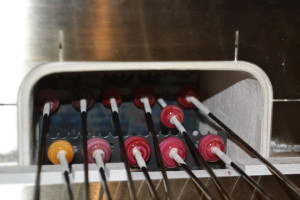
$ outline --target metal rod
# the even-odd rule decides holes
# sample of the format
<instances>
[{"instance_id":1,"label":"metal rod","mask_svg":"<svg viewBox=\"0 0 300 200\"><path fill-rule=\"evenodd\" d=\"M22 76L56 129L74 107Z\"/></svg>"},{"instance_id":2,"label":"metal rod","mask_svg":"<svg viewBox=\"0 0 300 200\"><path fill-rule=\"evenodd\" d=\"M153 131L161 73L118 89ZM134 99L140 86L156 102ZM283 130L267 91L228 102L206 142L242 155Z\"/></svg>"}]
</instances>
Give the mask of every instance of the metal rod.
<instances>
[{"instance_id":1,"label":"metal rod","mask_svg":"<svg viewBox=\"0 0 300 200\"><path fill-rule=\"evenodd\" d=\"M169 200L173 200L174 199L172 193L171 193L168 179L165 166L163 162L163 160L161 152L159 147L159 143L157 138L157 134L152 117L152 114L148 112L146 114L146 119L148 126L150 132L151 132L155 149L156 155L158 162L159 166L161 169L162 174L163 178L165 191Z\"/></svg>"},{"instance_id":2,"label":"metal rod","mask_svg":"<svg viewBox=\"0 0 300 200\"><path fill-rule=\"evenodd\" d=\"M271 200L272 198L264 189L257 184L253 178L249 176L239 167L232 161L230 157L225 154L219 147L215 146L210 149L213 153L219 157L221 161L228 165L232 166L235 170L236 171L247 181L255 188L267 199Z\"/></svg>"},{"instance_id":3,"label":"metal rod","mask_svg":"<svg viewBox=\"0 0 300 200\"><path fill-rule=\"evenodd\" d=\"M119 141L119 143L121 154L122 159L125 165L127 175L128 179L128 184L130 196L132 200L136 200L137 199L136 196L135 191L131 174L129 164L128 158L126 152L125 146L124 139L122 132L119 118L118 113L117 111L113 111L112 114L112 116L115 126Z\"/></svg>"},{"instance_id":4,"label":"metal rod","mask_svg":"<svg viewBox=\"0 0 300 200\"><path fill-rule=\"evenodd\" d=\"M88 161L87 144L87 113L85 112L81 112L82 126L83 145L83 155L84 173L84 181L86 196L86 200L90 200L89 185L88 168Z\"/></svg>"},{"instance_id":5,"label":"metal rod","mask_svg":"<svg viewBox=\"0 0 300 200\"><path fill-rule=\"evenodd\" d=\"M257 189L257 191L261 193L266 199L272 200L273 198L261 187L257 184L253 178L249 176L233 162L231 162L230 166L232 166L234 170L235 170L249 182L253 187Z\"/></svg>"},{"instance_id":6,"label":"metal rod","mask_svg":"<svg viewBox=\"0 0 300 200\"><path fill-rule=\"evenodd\" d=\"M187 144L190 150L200 163L203 164L206 169L212 178L215 184L225 199L230 200L231 198L227 193L217 177L209 165L199 152L189 137L185 131L182 132L182 133Z\"/></svg>"},{"instance_id":7,"label":"metal rod","mask_svg":"<svg viewBox=\"0 0 300 200\"><path fill-rule=\"evenodd\" d=\"M199 180L189 167L185 164L183 163L179 163L180 165L188 174L197 186L209 200L214 200L214 197L210 194L201 181L199 181Z\"/></svg>"},{"instance_id":8,"label":"metal rod","mask_svg":"<svg viewBox=\"0 0 300 200\"><path fill-rule=\"evenodd\" d=\"M186 97L189 102L193 103L195 107L204 114L207 115L227 132L227 133L234 141L236 143L240 146L241 146L247 149L249 151L246 151L248 154L259 159L260 161L266 165L271 172L275 175L292 190L299 196L300 196L300 189L289 179L285 176L268 161L263 157L254 149L233 131L222 122L214 115L213 115L207 107L197 99L196 98L192 96L187 96L189 97Z\"/></svg>"},{"instance_id":9,"label":"metal rod","mask_svg":"<svg viewBox=\"0 0 300 200\"><path fill-rule=\"evenodd\" d=\"M247 143L235 133L228 127L223 123L215 116L210 112L209 111L208 116L224 129L231 137L235 139L235 143L236 142L247 149L249 154L256 157L268 167L270 171L274 174L282 181L292 190L299 196L300 196L300 189L290 180L285 176L268 161L264 158L254 149Z\"/></svg>"},{"instance_id":10,"label":"metal rod","mask_svg":"<svg viewBox=\"0 0 300 200\"><path fill-rule=\"evenodd\" d=\"M151 192L152 196L155 200L158 200L159 198L157 193L153 184L153 182L152 182L147 169L146 167L143 167L141 168L145 177L147 181L148 186Z\"/></svg>"},{"instance_id":11,"label":"metal rod","mask_svg":"<svg viewBox=\"0 0 300 200\"><path fill-rule=\"evenodd\" d=\"M43 117L42 125L41 140L39 145L38 154L38 166L36 176L35 186L34 197L35 200L39 200L40 198L40 180L42 165L44 161L45 149L46 141L46 137L49 127L50 122L50 118L48 114L44 114Z\"/></svg>"},{"instance_id":12,"label":"metal rod","mask_svg":"<svg viewBox=\"0 0 300 200\"><path fill-rule=\"evenodd\" d=\"M102 185L104 189L105 193L106 191L107 199L110 200L112 199L111 196L108 186L105 174L103 167L100 167L99 171L102 181Z\"/></svg>"},{"instance_id":13,"label":"metal rod","mask_svg":"<svg viewBox=\"0 0 300 200\"><path fill-rule=\"evenodd\" d=\"M74 198L73 199L73 194L71 188L69 177L69 173L66 171L65 170L63 174L66 182L67 188L67 189L69 200L73 200Z\"/></svg>"},{"instance_id":14,"label":"metal rod","mask_svg":"<svg viewBox=\"0 0 300 200\"><path fill-rule=\"evenodd\" d=\"M171 119L171 124L172 122L181 133L183 135L186 142L187 143L190 150L194 156L201 164L203 164L206 169L212 178L215 184L224 198L227 200L231 200L231 198L227 193L217 177L209 165L197 149L187 134L185 129L181 123L180 123L175 114ZM165 101L161 98L160 97L159 102L162 108L166 107L167 105Z\"/></svg>"}]
</instances>

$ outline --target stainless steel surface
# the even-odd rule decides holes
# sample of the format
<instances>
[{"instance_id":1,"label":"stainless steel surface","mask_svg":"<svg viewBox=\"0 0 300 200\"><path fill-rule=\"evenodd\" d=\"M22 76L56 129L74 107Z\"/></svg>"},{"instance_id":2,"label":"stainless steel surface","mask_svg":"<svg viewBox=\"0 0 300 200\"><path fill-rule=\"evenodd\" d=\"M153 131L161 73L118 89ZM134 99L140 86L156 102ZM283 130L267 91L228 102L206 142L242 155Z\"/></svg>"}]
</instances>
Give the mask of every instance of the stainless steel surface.
<instances>
[{"instance_id":1,"label":"stainless steel surface","mask_svg":"<svg viewBox=\"0 0 300 200\"><path fill-rule=\"evenodd\" d=\"M239 177L229 177L225 178L220 178L226 189L233 199L255 200L261 198L260 194L255 191L246 181ZM197 189L194 183L191 179L174 179L170 181L171 191L173 192L175 199L199 199L199 197L204 198L201 191ZM258 176L253 178L256 180L277 199L296 199L292 194L288 194L285 188L282 188L278 180L271 176ZM32 194L34 186L28 185L19 185L0 185L1 196L16 200L21 199L25 199L30 200L34 198ZM45 185L41 187L41 199L46 200L53 200L51 199L63 200L67 198L65 185ZM117 200L120 199L125 200L130 199L127 184L127 182L108 182L112 194L112 198ZM134 181L134 184L137 189L137 198L140 200L151 199L151 195L147 187L146 181ZM101 196L101 199L107 199L101 188L100 183L90 183L91 193L91 199L96 200ZM203 178L199 180L207 186L208 190L218 198L221 198L211 179ZM84 196L83 191L83 184L72 184L72 189L76 200L82 200ZM159 196L162 199L166 199L163 186L162 180L155 180L153 181ZM300 186L299 175L293 175L292 178Z\"/></svg>"},{"instance_id":2,"label":"stainless steel surface","mask_svg":"<svg viewBox=\"0 0 300 200\"><path fill-rule=\"evenodd\" d=\"M80 60L89 61L111 60L115 61L134 60L144 61L149 60L234 60L234 35L236 30L240 30L240 59L256 63L264 69L270 77L275 89L275 98L299 98L300 91L299 84L298 56L294 56L295 52L299 51L299 29L297 29L300 19L299 14L300 2L295 0L270 1L244 1L238 3L234 1L197 1L167 0L163 1L93 0L86 1L72 0L68 1L26 0L21 0L17 3L9 1L5 2L0 7L0 22L2 30L0 34L1 52L1 64L7 70L0 74L0 91L6 95L0 95L0 103L16 103L16 96L19 85L25 74L38 63L48 61L59 61L58 44L62 43L64 59L68 61ZM58 31L62 31L61 38Z\"/></svg>"}]
</instances>

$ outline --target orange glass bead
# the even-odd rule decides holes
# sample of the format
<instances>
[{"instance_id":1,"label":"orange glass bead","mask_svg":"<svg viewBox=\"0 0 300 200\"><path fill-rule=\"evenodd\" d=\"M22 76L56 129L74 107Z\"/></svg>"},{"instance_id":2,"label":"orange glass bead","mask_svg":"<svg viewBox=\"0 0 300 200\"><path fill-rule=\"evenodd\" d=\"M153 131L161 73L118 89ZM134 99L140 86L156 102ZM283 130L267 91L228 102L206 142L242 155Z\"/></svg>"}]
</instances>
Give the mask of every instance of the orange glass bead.
<instances>
[{"instance_id":1,"label":"orange glass bead","mask_svg":"<svg viewBox=\"0 0 300 200\"><path fill-rule=\"evenodd\" d=\"M68 162L69 163L73 160L74 156L74 149L71 143L65 140L57 140L50 145L48 149L48 157L51 163L52 162L54 164L60 164L60 161L58 157L58 153L63 150L66 152L66 159Z\"/></svg>"}]
</instances>

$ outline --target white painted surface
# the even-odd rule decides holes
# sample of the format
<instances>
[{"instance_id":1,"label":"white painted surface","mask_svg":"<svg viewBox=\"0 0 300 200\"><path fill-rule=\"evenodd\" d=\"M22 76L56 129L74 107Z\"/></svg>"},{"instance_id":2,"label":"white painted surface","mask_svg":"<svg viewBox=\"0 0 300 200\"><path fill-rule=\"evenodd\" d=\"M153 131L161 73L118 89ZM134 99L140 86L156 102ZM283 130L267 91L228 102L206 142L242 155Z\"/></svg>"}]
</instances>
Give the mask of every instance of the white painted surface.
<instances>
[{"instance_id":1,"label":"white painted surface","mask_svg":"<svg viewBox=\"0 0 300 200\"><path fill-rule=\"evenodd\" d=\"M252 79L245 79L235 84L203 102L210 110L217 117L251 146L264 156L268 155L269 149L269 141L266 140L266 134L264 134L264 113L262 112L264 109L263 92L258 82ZM235 144L229 140L227 140L227 154L232 160L236 160L245 158L249 158L249 156ZM205 134L209 132L216 133L218 129L220 130L219 126L209 118L206 118L200 122L200 131Z\"/></svg>"},{"instance_id":2,"label":"white painted surface","mask_svg":"<svg viewBox=\"0 0 300 200\"><path fill-rule=\"evenodd\" d=\"M83 183L84 181L84 168L83 164L73 164L72 167L72 173L69 175L73 177L73 182L76 183ZM98 169L98 167L97 165L93 163L94 164L88 164L88 171L89 181L92 182L99 182L101 179Z\"/></svg>"},{"instance_id":3,"label":"white painted surface","mask_svg":"<svg viewBox=\"0 0 300 200\"><path fill-rule=\"evenodd\" d=\"M106 166L107 178L109 178L109 180L118 180L119 178L123 178L123 180L127 180L127 178L126 171L124 163L107 163Z\"/></svg>"},{"instance_id":4,"label":"white painted surface","mask_svg":"<svg viewBox=\"0 0 300 200\"><path fill-rule=\"evenodd\" d=\"M33 185L35 180L36 166L27 166L23 167L12 166L8 167L0 167L0 185L7 184L29 184ZM291 157L289 158L275 158L267 159L284 174L300 174L300 158ZM60 166L56 165L46 165L48 166L43 166L41 176L41 184L53 184L64 183L64 181L61 172ZM237 164L243 169L245 169L247 174L253 176L268 175L270 174L266 167L263 165L256 159L246 159L240 161ZM124 163L106 163L105 168L106 176L108 181L126 181L127 177ZM84 170L82 164L72 164L72 172L70 175L71 182L78 183L84 183ZM98 182L101 180L98 169L97 164L89 164L89 178L90 182ZM232 169L216 169L214 171L218 177L225 177L240 176ZM189 178L185 171L167 171L168 179ZM210 177L206 170L192 170L198 178ZM162 179L161 171L150 172L148 173L153 180ZM132 172L133 180L145 180L144 176L142 172Z\"/></svg>"},{"instance_id":5,"label":"white painted surface","mask_svg":"<svg viewBox=\"0 0 300 200\"><path fill-rule=\"evenodd\" d=\"M37 167L35 166L20 167L16 166L11 166L7 167L0 167L0 185L7 184L32 184L32 186L35 182L36 174ZM49 166L44 166L42 167L41 180L41 184L50 184L63 183L63 179L61 171L61 167L58 165L47 165Z\"/></svg>"},{"instance_id":6,"label":"white painted surface","mask_svg":"<svg viewBox=\"0 0 300 200\"><path fill-rule=\"evenodd\" d=\"M300 157L285 157L281 158L272 158L268 159L278 170L284 174L299 174L300 172ZM262 174L271 175L271 173L266 166L256 159L242 159L237 162L239 165L247 174L252 175L258 175Z\"/></svg>"}]
</instances>

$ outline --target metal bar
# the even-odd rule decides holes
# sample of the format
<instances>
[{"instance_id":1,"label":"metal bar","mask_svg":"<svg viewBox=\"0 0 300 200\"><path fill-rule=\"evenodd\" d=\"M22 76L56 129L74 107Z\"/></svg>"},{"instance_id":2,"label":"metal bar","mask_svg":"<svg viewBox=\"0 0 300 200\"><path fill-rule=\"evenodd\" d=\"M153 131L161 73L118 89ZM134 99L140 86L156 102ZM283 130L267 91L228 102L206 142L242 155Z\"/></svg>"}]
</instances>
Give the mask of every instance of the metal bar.
<instances>
[{"instance_id":1,"label":"metal bar","mask_svg":"<svg viewBox=\"0 0 300 200\"><path fill-rule=\"evenodd\" d=\"M111 196L108 186L104 170L101 166L99 170L99 171L102 181L102 185L104 189L105 193L106 191L107 199L110 200L112 199Z\"/></svg>"},{"instance_id":2,"label":"metal bar","mask_svg":"<svg viewBox=\"0 0 300 200\"><path fill-rule=\"evenodd\" d=\"M237 143L244 147L248 150L248 154L250 153L251 155L256 157L268 167L270 171L274 174L283 182L292 190L299 196L300 196L300 189L290 180L286 177L277 169L268 161L264 158L254 149L247 143L235 133L228 127L223 123L215 116L211 113L208 113L208 116L224 129Z\"/></svg>"},{"instance_id":3,"label":"metal bar","mask_svg":"<svg viewBox=\"0 0 300 200\"><path fill-rule=\"evenodd\" d=\"M38 166L36 176L35 186L34 197L35 200L39 200L40 198L40 180L42 165L44 161L45 150L46 140L46 134L47 134L50 122L50 118L48 114L44 114L43 117L42 125L41 140L39 145L38 154Z\"/></svg>"},{"instance_id":4,"label":"metal bar","mask_svg":"<svg viewBox=\"0 0 300 200\"><path fill-rule=\"evenodd\" d=\"M253 178L249 176L233 162L232 163L231 161L230 166L232 166L234 170L235 170L249 182L253 187L257 189L257 191L261 193L266 199L272 200L273 198L261 187L257 184Z\"/></svg>"},{"instance_id":5,"label":"metal bar","mask_svg":"<svg viewBox=\"0 0 300 200\"><path fill-rule=\"evenodd\" d=\"M112 116L115 126L119 141L119 143L121 154L122 159L125 165L127 175L128 179L128 184L130 196L132 200L137 200L134 187L129 165L128 158L126 152L124 140L119 119L118 112L114 111L112 113Z\"/></svg>"},{"instance_id":6,"label":"metal bar","mask_svg":"<svg viewBox=\"0 0 300 200\"><path fill-rule=\"evenodd\" d=\"M153 141L155 149L156 155L158 162L159 166L161 169L162 174L163 178L165 191L169 200L173 200L174 199L172 193L171 193L168 179L165 166L163 162L163 160L161 152L159 147L159 143L157 138L157 134L152 117L152 114L148 112L146 114L146 119L148 126L153 138Z\"/></svg>"},{"instance_id":7,"label":"metal bar","mask_svg":"<svg viewBox=\"0 0 300 200\"><path fill-rule=\"evenodd\" d=\"M69 200L73 200L74 198L73 199L73 194L71 188L69 177L69 173L66 171L65 170L63 174L66 182L67 188L67 189Z\"/></svg>"},{"instance_id":8,"label":"metal bar","mask_svg":"<svg viewBox=\"0 0 300 200\"><path fill-rule=\"evenodd\" d=\"M213 153L219 157L221 161L222 161L226 164L232 166L235 170L236 171L247 181L262 194L266 198L270 200L273 198L267 193L263 190L263 188L258 185L254 179L249 176L239 167L232 161L230 157L225 154L219 147L215 146L210 149Z\"/></svg>"},{"instance_id":9,"label":"metal bar","mask_svg":"<svg viewBox=\"0 0 300 200\"><path fill-rule=\"evenodd\" d=\"M81 112L82 126L83 145L83 155L84 173L84 181L86 196L86 200L90 200L89 185L88 168L88 161L87 144L87 113L85 112Z\"/></svg>"},{"instance_id":10,"label":"metal bar","mask_svg":"<svg viewBox=\"0 0 300 200\"><path fill-rule=\"evenodd\" d=\"M209 193L211 192L208 192L203 184L199 180L186 164L182 163L180 163L180 165L188 174L194 182L207 198L207 199L212 200L214 200L214 197Z\"/></svg>"},{"instance_id":11,"label":"metal bar","mask_svg":"<svg viewBox=\"0 0 300 200\"><path fill-rule=\"evenodd\" d=\"M145 177L147 181L148 186L151 192L152 196L155 200L158 200L159 198L154 186L149 175L148 171L146 167L143 167L141 168Z\"/></svg>"},{"instance_id":12,"label":"metal bar","mask_svg":"<svg viewBox=\"0 0 300 200\"><path fill-rule=\"evenodd\" d=\"M197 149L190 139L186 132L184 130L182 133L186 142L187 143L190 150L201 164L203 164L206 169L212 178L215 184L225 199L229 200L231 199L229 195L227 193L217 177L209 165L202 156Z\"/></svg>"}]
</instances>

